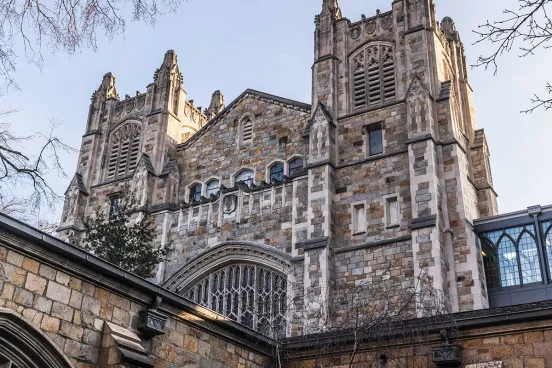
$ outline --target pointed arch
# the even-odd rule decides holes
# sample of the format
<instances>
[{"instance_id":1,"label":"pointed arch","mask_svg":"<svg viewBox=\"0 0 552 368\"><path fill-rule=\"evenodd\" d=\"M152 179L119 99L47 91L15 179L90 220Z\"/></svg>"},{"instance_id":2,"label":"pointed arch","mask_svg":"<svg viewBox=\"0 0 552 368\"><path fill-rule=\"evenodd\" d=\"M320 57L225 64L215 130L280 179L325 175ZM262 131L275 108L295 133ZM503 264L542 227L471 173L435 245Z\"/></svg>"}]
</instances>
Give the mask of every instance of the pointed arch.
<instances>
[{"instance_id":1,"label":"pointed arch","mask_svg":"<svg viewBox=\"0 0 552 368\"><path fill-rule=\"evenodd\" d=\"M521 285L520 272L521 274L519 256L517 250L516 242L510 235L503 233L497 242L497 250L499 267L500 285L502 287Z\"/></svg>"},{"instance_id":2,"label":"pointed arch","mask_svg":"<svg viewBox=\"0 0 552 368\"><path fill-rule=\"evenodd\" d=\"M130 174L137 167L140 150L141 136L141 123L134 121L129 121L115 127L110 134L109 141L107 159L107 179L113 179Z\"/></svg>"},{"instance_id":3,"label":"pointed arch","mask_svg":"<svg viewBox=\"0 0 552 368\"><path fill-rule=\"evenodd\" d=\"M542 281L541 262L540 264L539 253L537 246L537 240L532 233L525 229L518 235L517 248L517 252L520 265L521 275L521 280L523 284L528 284Z\"/></svg>"},{"instance_id":4,"label":"pointed arch","mask_svg":"<svg viewBox=\"0 0 552 368\"><path fill-rule=\"evenodd\" d=\"M9 309L0 308L0 350L0 364L2 360L10 362L18 368L34 368L38 367L51 368L72 368L73 366L69 358L43 333L31 325L20 315Z\"/></svg>"}]
</instances>

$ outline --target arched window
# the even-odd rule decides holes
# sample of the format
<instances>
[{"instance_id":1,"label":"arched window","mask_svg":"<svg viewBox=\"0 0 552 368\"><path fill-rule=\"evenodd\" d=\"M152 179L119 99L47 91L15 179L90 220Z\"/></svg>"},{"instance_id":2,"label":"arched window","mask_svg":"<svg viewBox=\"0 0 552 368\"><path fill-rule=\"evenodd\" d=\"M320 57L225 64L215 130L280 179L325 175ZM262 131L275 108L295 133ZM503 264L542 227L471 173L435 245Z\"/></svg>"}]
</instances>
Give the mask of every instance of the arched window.
<instances>
[{"instance_id":1,"label":"arched window","mask_svg":"<svg viewBox=\"0 0 552 368\"><path fill-rule=\"evenodd\" d=\"M189 201L190 203L200 201L201 199L202 184L196 184L190 187L189 197Z\"/></svg>"},{"instance_id":2,"label":"arched window","mask_svg":"<svg viewBox=\"0 0 552 368\"><path fill-rule=\"evenodd\" d=\"M111 134L111 139L109 149L108 172L107 178L112 179L129 174L137 165L140 146L140 137L141 129L138 124L131 123L127 123Z\"/></svg>"},{"instance_id":3,"label":"arched window","mask_svg":"<svg viewBox=\"0 0 552 368\"><path fill-rule=\"evenodd\" d=\"M253 127L253 123L250 117L247 117L242 120L241 125L241 143L243 144L247 144L251 143L252 139Z\"/></svg>"},{"instance_id":4,"label":"arched window","mask_svg":"<svg viewBox=\"0 0 552 368\"><path fill-rule=\"evenodd\" d=\"M210 180L207 184L206 191L206 195L208 199L211 195L215 195L216 196L219 192L220 184L219 180L213 179L214 180Z\"/></svg>"},{"instance_id":5,"label":"arched window","mask_svg":"<svg viewBox=\"0 0 552 368\"><path fill-rule=\"evenodd\" d=\"M519 264L515 245L509 237L503 236L498 246L498 259L500 272L501 286L504 287L519 285L520 284L519 271Z\"/></svg>"},{"instance_id":6,"label":"arched window","mask_svg":"<svg viewBox=\"0 0 552 368\"><path fill-rule=\"evenodd\" d=\"M354 109L361 109L396 99L395 73L393 47L384 45L371 45L355 55L350 62L353 81L352 86L352 102Z\"/></svg>"},{"instance_id":7,"label":"arched window","mask_svg":"<svg viewBox=\"0 0 552 368\"><path fill-rule=\"evenodd\" d=\"M539 282L542 280L539 257L536 243L532 236L528 233L524 231L518 242L518 251L523 284Z\"/></svg>"},{"instance_id":8,"label":"arched window","mask_svg":"<svg viewBox=\"0 0 552 368\"><path fill-rule=\"evenodd\" d=\"M235 183L242 183L248 185L246 186L250 186L253 184L254 176L253 171L249 170L242 170L235 178Z\"/></svg>"},{"instance_id":9,"label":"arched window","mask_svg":"<svg viewBox=\"0 0 552 368\"><path fill-rule=\"evenodd\" d=\"M293 177L303 172L303 159L299 158L295 158L289 162L289 177Z\"/></svg>"},{"instance_id":10,"label":"arched window","mask_svg":"<svg viewBox=\"0 0 552 368\"><path fill-rule=\"evenodd\" d=\"M185 295L190 300L213 310L229 318L270 337L285 337L287 301L287 283L285 276L258 265L246 264L233 264L220 269L205 277L189 289Z\"/></svg>"},{"instance_id":11,"label":"arched window","mask_svg":"<svg viewBox=\"0 0 552 368\"><path fill-rule=\"evenodd\" d=\"M277 181L283 181L284 175L284 164L280 162L273 164L270 168L270 182Z\"/></svg>"}]
</instances>

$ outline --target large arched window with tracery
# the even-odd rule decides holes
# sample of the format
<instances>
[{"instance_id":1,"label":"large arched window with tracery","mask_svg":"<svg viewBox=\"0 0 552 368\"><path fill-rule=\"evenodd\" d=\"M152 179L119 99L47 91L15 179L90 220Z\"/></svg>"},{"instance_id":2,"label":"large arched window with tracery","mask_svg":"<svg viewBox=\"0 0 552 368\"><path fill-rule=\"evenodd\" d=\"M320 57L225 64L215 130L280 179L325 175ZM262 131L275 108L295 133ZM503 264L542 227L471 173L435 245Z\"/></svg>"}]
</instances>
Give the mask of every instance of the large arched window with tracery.
<instances>
[{"instance_id":1,"label":"large arched window with tracery","mask_svg":"<svg viewBox=\"0 0 552 368\"><path fill-rule=\"evenodd\" d=\"M185 294L188 299L217 312L231 319L257 331L267 336L276 337L285 337L286 325L287 297L287 282L285 276L262 266L250 264L232 264L217 270L202 279L189 289Z\"/></svg>"},{"instance_id":2,"label":"large arched window with tracery","mask_svg":"<svg viewBox=\"0 0 552 368\"><path fill-rule=\"evenodd\" d=\"M354 54L350 60L352 83L352 104L354 109L360 109L373 106L396 99L396 83L393 46L376 44L369 46Z\"/></svg>"},{"instance_id":3,"label":"large arched window with tracery","mask_svg":"<svg viewBox=\"0 0 552 368\"><path fill-rule=\"evenodd\" d=\"M111 134L110 140L108 162L108 170L107 179L113 179L122 176L127 175L135 169L138 161L138 157L140 149L140 141L141 129L139 125L134 123L126 123Z\"/></svg>"}]
</instances>

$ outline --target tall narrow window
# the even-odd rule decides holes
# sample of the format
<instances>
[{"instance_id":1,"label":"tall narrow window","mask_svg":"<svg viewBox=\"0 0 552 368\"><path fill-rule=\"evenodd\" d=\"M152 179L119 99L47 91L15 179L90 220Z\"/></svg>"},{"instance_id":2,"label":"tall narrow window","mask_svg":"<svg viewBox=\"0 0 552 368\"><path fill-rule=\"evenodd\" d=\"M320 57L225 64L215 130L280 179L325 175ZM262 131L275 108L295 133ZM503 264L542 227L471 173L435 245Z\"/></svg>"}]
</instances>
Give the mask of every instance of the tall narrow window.
<instances>
[{"instance_id":1,"label":"tall narrow window","mask_svg":"<svg viewBox=\"0 0 552 368\"><path fill-rule=\"evenodd\" d=\"M220 184L218 180L212 180L207 183L206 191L206 195L208 199L211 195L215 195L216 196L219 192Z\"/></svg>"},{"instance_id":2,"label":"tall narrow window","mask_svg":"<svg viewBox=\"0 0 552 368\"><path fill-rule=\"evenodd\" d=\"M117 217L118 215L120 203L120 199L119 196L114 196L116 195L109 197L110 201L110 205L109 218L112 219Z\"/></svg>"},{"instance_id":3,"label":"tall narrow window","mask_svg":"<svg viewBox=\"0 0 552 368\"><path fill-rule=\"evenodd\" d=\"M361 233L367 231L365 230L366 224L366 214L364 204L353 205L353 233Z\"/></svg>"},{"instance_id":4,"label":"tall narrow window","mask_svg":"<svg viewBox=\"0 0 552 368\"><path fill-rule=\"evenodd\" d=\"M387 222L387 226L394 226L399 225L399 204L397 196L392 198L388 198L386 201Z\"/></svg>"},{"instance_id":5,"label":"tall narrow window","mask_svg":"<svg viewBox=\"0 0 552 368\"><path fill-rule=\"evenodd\" d=\"M303 159L299 158L296 158L289 162L289 177L293 177L303 172Z\"/></svg>"},{"instance_id":6,"label":"tall narrow window","mask_svg":"<svg viewBox=\"0 0 552 368\"><path fill-rule=\"evenodd\" d=\"M189 199L190 203L192 202L196 202L201 200L201 196L202 186L201 184L196 184L191 187L190 188Z\"/></svg>"},{"instance_id":7,"label":"tall narrow window","mask_svg":"<svg viewBox=\"0 0 552 368\"><path fill-rule=\"evenodd\" d=\"M242 121L242 125L241 140L242 144L247 144L251 143L252 139L253 125L252 120L248 117L247 117Z\"/></svg>"},{"instance_id":8,"label":"tall narrow window","mask_svg":"<svg viewBox=\"0 0 552 368\"><path fill-rule=\"evenodd\" d=\"M242 171L237 175L235 179L235 183L242 183L248 185L246 186L251 186L252 183L253 185L253 172L250 170L245 170L243 171Z\"/></svg>"},{"instance_id":9,"label":"tall narrow window","mask_svg":"<svg viewBox=\"0 0 552 368\"><path fill-rule=\"evenodd\" d=\"M519 285L520 284L519 271L519 266L517 254L516 249L514 244L509 237L504 236L500 242L498 246L498 257L500 273L501 286L504 287Z\"/></svg>"},{"instance_id":10,"label":"tall narrow window","mask_svg":"<svg viewBox=\"0 0 552 368\"><path fill-rule=\"evenodd\" d=\"M283 180L284 172L284 167L283 163L277 163L270 167L270 182L277 181L281 181Z\"/></svg>"},{"instance_id":11,"label":"tall narrow window","mask_svg":"<svg viewBox=\"0 0 552 368\"><path fill-rule=\"evenodd\" d=\"M376 124L368 127L368 155L374 155L383 153L383 135L382 128L380 124Z\"/></svg>"},{"instance_id":12,"label":"tall narrow window","mask_svg":"<svg viewBox=\"0 0 552 368\"><path fill-rule=\"evenodd\" d=\"M129 174L133 170L135 169L137 164L140 146L140 134L141 130L139 125L130 123L123 126L112 133L108 163L108 179L112 179Z\"/></svg>"},{"instance_id":13,"label":"tall narrow window","mask_svg":"<svg viewBox=\"0 0 552 368\"><path fill-rule=\"evenodd\" d=\"M394 100L396 96L394 56L392 47L383 45L374 45L366 48L355 55L350 61L352 78L352 101L354 109L360 109Z\"/></svg>"},{"instance_id":14,"label":"tall narrow window","mask_svg":"<svg viewBox=\"0 0 552 368\"><path fill-rule=\"evenodd\" d=\"M526 284L540 282L542 281L539 256L536 243L532 236L525 232L520 238L518 242L518 250L523 283Z\"/></svg>"}]
</instances>

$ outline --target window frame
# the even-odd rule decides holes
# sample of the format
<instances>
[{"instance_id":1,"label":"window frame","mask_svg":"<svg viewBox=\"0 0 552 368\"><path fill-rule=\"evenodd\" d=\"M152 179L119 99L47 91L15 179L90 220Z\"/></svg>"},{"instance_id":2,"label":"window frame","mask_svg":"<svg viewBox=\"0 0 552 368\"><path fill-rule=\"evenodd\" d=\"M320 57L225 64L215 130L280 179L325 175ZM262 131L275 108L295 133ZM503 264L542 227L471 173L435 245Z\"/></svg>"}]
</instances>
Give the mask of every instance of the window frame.
<instances>
[{"instance_id":1,"label":"window frame","mask_svg":"<svg viewBox=\"0 0 552 368\"><path fill-rule=\"evenodd\" d=\"M363 201L359 202L355 202L351 204L351 233L353 236L365 234L367 231L366 226L367 228L366 203ZM359 217L359 213L362 213L362 216ZM361 225L360 220L362 220L362 224Z\"/></svg>"},{"instance_id":2,"label":"window frame","mask_svg":"<svg viewBox=\"0 0 552 368\"><path fill-rule=\"evenodd\" d=\"M283 182L286 171L286 166L285 162L281 161L275 161L268 166L267 174L267 183L271 183L274 181ZM273 178L274 174L273 169L279 166L281 166L281 171L279 171L280 177L280 179Z\"/></svg>"},{"instance_id":3,"label":"window frame","mask_svg":"<svg viewBox=\"0 0 552 368\"><path fill-rule=\"evenodd\" d=\"M380 122L371 124L364 126L365 132L365 142L364 146L365 151L365 155L369 157L374 156L380 155L385 153L385 141L384 134L385 130L383 122ZM371 134L375 132L380 132L381 152L372 152L371 145L372 141Z\"/></svg>"},{"instance_id":4,"label":"window frame","mask_svg":"<svg viewBox=\"0 0 552 368\"><path fill-rule=\"evenodd\" d=\"M135 121L127 121L117 125L109 134L108 149L106 153L105 178L107 180L118 180L130 175L132 171L137 168L140 157L142 142L142 127L140 123ZM121 152L123 143L120 136L118 139L118 148L113 166L113 174L111 174L114 141L116 134L121 134L124 129L130 130L128 148L126 155L123 157ZM121 158L124 158L125 162L124 170L120 171ZM135 156L133 160L133 155Z\"/></svg>"},{"instance_id":5,"label":"window frame","mask_svg":"<svg viewBox=\"0 0 552 368\"><path fill-rule=\"evenodd\" d=\"M205 196L206 198L210 198L211 196L211 194L209 194L209 185L212 183L217 182L218 184L217 188L215 193L211 193L215 196L217 196L220 192L220 190L221 182L219 178L211 178L207 180L205 186Z\"/></svg>"},{"instance_id":6,"label":"window frame","mask_svg":"<svg viewBox=\"0 0 552 368\"><path fill-rule=\"evenodd\" d=\"M250 188L255 181L255 172L253 169L247 168L243 168L239 170L233 175L233 184L235 187L238 183L242 182L245 184L246 182L247 181L238 180L238 177L244 173L245 172L251 172L252 177L251 175L250 183L246 185Z\"/></svg>"},{"instance_id":7,"label":"window frame","mask_svg":"<svg viewBox=\"0 0 552 368\"><path fill-rule=\"evenodd\" d=\"M188 188L188 199L189 203L193 203L201 201L201 198L203 194L203 187L202 183L198 182L193 182ZM200 195L198 199L193 199L192 196L195 198L196 195ZM199 187L199 191L193 189L195 189L196 188Z\"/></svg>"},{"instance_id":8,"label":"window frame","mask_svg":"<svg viewBox=\"0 0 552 368\"><path fill-rule=\"evenodd\" d=\"M118 209L120 206L121 201L121 197L120 193L113 193L108 196L109 204L109 209L108 216L109 220L116 219L118 216Z\"/></svg>"},{"instance_id":9,"label":"window frame","mask_svg":"<svg viewBox=\"0 0 552 368\"><path fill-rule=\"evenodd\" d=\"M293 178L298 176L304 172L305 168L305 161L303 157L299 156L295 156L288 160L287 163L288 167L287 171L288 173L288 177ZM301 161L301 167L299 168L294 168L292 167L292 163L299 160ZM292 170L297 170L296 172L292 172Z\"/></svg>"}]
</instances>

